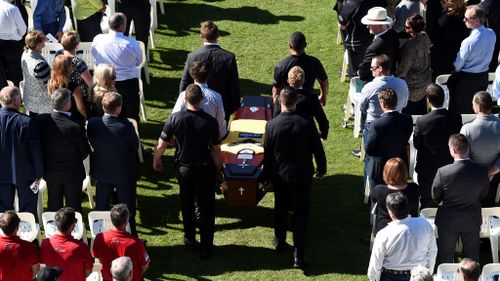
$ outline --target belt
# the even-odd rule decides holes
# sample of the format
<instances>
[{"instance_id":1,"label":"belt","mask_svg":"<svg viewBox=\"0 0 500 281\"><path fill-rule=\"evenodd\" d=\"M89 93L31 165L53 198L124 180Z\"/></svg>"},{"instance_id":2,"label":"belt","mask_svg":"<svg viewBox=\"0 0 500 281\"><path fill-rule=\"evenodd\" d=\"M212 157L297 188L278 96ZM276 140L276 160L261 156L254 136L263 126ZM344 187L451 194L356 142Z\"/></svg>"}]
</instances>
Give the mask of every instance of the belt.
<instances>
[{"instance_id":1,"label":"belt","mask_svg":"<svg viewBox=\"0 0 500 281\"><path fill-rule=\"evenodd\" d=\"M404 275L408 276L411 275L410 270L395 270L387 269L383 267L381 271L391 275Z\"/></svg>"}]
</instances>

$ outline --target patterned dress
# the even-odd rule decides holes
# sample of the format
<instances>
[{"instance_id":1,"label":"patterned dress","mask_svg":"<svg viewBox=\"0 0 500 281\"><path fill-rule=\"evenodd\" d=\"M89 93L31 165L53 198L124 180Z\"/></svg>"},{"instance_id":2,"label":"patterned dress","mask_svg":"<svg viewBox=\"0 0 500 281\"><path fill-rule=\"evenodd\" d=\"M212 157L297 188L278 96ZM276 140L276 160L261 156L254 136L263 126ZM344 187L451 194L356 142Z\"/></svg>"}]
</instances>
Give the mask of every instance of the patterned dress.
<instances>
[{"instance_id":1,"label":"patterned dress","mask_svg":"<svg viewBox=\"0 0 500 281\"><path fill-rule=\"evenodd\" d=\"M26 110L35 113L48 113L52 111L51 100L48 91L47 83L50 78L50 74L51 70L46 61L40 53L32 50L28 50L23 53L21 60L21 64L24 82L23 95L24 106Z\"/></svg>"},{"instance_id":2,"label":"patterned dress","mask_svg":"<svg viewBox=\"0 0 500 281\"><path fill-rule=\"evenodd\" d=\"M81 76L83 72L85 72L88 68L88 67L84 61L77 56L73 56L72 59L73 70L70 76L70 81L77 84L81 89L84 100L88 100L87 99L89 92L88 86L85 82ZM63 50L60 50L56 52L55 56L61 55L65 54Z\"/></svg>"},{"instance_id":3,"label":"patterned dress","mask_svg":"<svg viewBox=\"0 0 500 281\"><path fill-rule=\"evenodd\" d=\"M432 80L432 75L430 59L430 48L432 45L428 36L425 32L421 32L407 41L401 48L399 53L400 59L396 72L396 74L407 82L409 93L409 100L414 102L422 100L425 96L425 91L426 87Z\"/></svg>"}]
</instances>

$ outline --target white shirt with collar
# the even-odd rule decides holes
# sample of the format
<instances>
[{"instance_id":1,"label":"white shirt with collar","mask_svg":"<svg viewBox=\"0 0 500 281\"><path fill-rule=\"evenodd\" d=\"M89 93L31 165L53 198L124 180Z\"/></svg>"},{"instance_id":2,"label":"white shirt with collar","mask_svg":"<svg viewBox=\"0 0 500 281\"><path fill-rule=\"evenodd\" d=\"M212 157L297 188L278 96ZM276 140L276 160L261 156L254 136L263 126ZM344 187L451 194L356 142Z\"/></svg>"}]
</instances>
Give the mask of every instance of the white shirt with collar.
<instances>
[{"instance_id":1,"label":"white shirt with collar","mask_svg":"<svg viewBox=\"0 0 500 281\"><path fill-rule=\"evenodd\" d=\"M379 281L383 267L392 270L409 270L417 265L422 265L433 271L437 254L437 246L434 231L430 223L424 218L419 217L415 218L408 216L407 218L390 222L385 228L378 232L374 242L367 274L370 281Z\"/></svg>"},{"instance_id":2,"label":"white shirt with collar","mask_svg":"<svg viewBox=\"0 0 500 281\"><path fill-rule=\"evenodd\" d=\"M142 55L142 51L137 40L123 35L123 33L110 30L108 34L100 34L95 37L92 43L92 54L97 65L104 63L116 66L115 67L116 75L116 81L122 81L135 78L138 78L138 72L137 68L141 63L143 59Z\"/></svg>"},{"instance_id":3,"label":"white shirt with collar","mask_svg":"<svg viewBox=\"0 0 500 281\"><path fill-rule=\"evenodd\" d=\"M23 35L26 33L27 28L25 23L17 6L16 6L5 0L0 0L0 40L13 40L17 41L22 40Z\"/></svg>"}]
</instances>

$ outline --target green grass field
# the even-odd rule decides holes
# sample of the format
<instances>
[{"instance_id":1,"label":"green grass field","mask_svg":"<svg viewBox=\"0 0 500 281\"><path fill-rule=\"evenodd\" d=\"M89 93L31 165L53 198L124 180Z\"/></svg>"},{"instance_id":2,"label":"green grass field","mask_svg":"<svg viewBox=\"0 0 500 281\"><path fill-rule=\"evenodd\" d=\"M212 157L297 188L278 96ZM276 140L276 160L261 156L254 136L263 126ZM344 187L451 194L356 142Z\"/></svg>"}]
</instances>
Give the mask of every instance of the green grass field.
<instances>
[{"instance_id":1,"label":"green grass field","mask_svg":"<svg viewBox=\"0 0 500 281\"><path fill-rule=\"evenodd\" d=\"M145 277L150 280L297 280L309 278L323 280L366 280L365 274L369 257L368 247L360 242L360 236L369 234L370 229L368 218L369 208L361 203L362 165L358 159L350 156L350 150L359 146L359 141L352 138L352 130L340 127L343 116L342 108L348 88L348 83L340 83L338 71L342 63L343 46L334 44L337 32L336 16L332 9L332 1L320 0L287 0L273 1L225 0L185 1L178 0L165 2L166 14L159 17L159 29L155 32L156 49L152 50L150 63L151 83L145 90L149 120L141 125L141 135L143 146L153 147L176 99L182 70L187 53L201 47L198 31L200 22L209 19L214 20L218 25L222 35L219 41L222 47L235 53L238 61L242 95L270 95L273 67L276 62L288 55L287 39L292 31L303 31L309 43L306 52L321 59L329 76L330 88L326 112L330 121L330 135L324 143L328 161L328 177L312 186L311 210L306 253L308 266L304 272L291 267L292 253L275 253L272 246L273 232L273 193L268 193L257 207L249 208L226 207L223 197L217 200L215 244L217 250L211 260L200 260L198 256L185 249L182 242L183 233L180 212L179 190L173 172L173 150L168 150L164 158L166 169L162 174L153 171L150 156L146 157L141 169L141 178L138 184L138 206L139 236L147 240L152 263Z\"/></svg>"}]
</instances>

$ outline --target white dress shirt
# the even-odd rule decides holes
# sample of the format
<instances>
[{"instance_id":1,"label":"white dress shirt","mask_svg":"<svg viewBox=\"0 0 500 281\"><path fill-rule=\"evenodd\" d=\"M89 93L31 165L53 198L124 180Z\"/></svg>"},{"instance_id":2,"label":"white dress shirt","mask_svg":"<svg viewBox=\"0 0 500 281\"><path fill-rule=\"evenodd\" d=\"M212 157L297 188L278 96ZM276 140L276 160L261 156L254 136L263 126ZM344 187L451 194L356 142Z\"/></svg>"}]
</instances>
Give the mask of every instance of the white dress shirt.
<instances>
[{"instance_id":1,"label":"white dress shirt","mask_svg":"<svg viewBox=\"0 0 500 281\"><path fill-rule=\"evenodd\" d=\"M227 132L227 127L225 117L225 113L222 100L220 94L213 90L209 88L206 83L202 83L194 82L201 88L203 96L203 100L201 102L201 108L207 113L216 119L219 126L219 131L220 139L226 136ZM179 111L186 109L185 91L180 93L175 105L172 111L172 114Z\"/></svg>"},{"instance_id":2,"label":"white dress shirt","mask_svg":"<svg viewBox=\"0 0 500 281\"><path fill-rule=\"evenodd\" d=\"M116 75L116 81L122 81L135 78L138 78L137 66L139 66L143 60L142 55L142 51L138 42L134 39L123 35L123 33L110 30L108 34L100 34L95 37L92 43L92 54L97 65L104 63L116 66L115 67Z\"/></svg>"},{"instance_id":3,"label":"white dress shirt","mask_svg":"<svg viewBox=\"0 0 500 281\"><path fill-rule=\"evenodd\" d=\"M14 5L4 0L0 0L0 40L13 40L17 41L21 40L23 36L26 32L26 25L17 6Z\"/></svg>"},{"instance_id":4,"label":"white dress shirt","mask_svg":"<svg viewBox=\"0 0 500 281\"><path fill-rule=\"evenodd\" d=\"M433 271L437 254L437 246L434 231L430 223L424 218L413 218L409 216L407 218L390 222L386 227L379 231L375 239L372 251L367 275L371 281L379 281L381 275L382 267L393 270L409 270L417 265L422 265Z\"/></svg>"}]
</instances>

